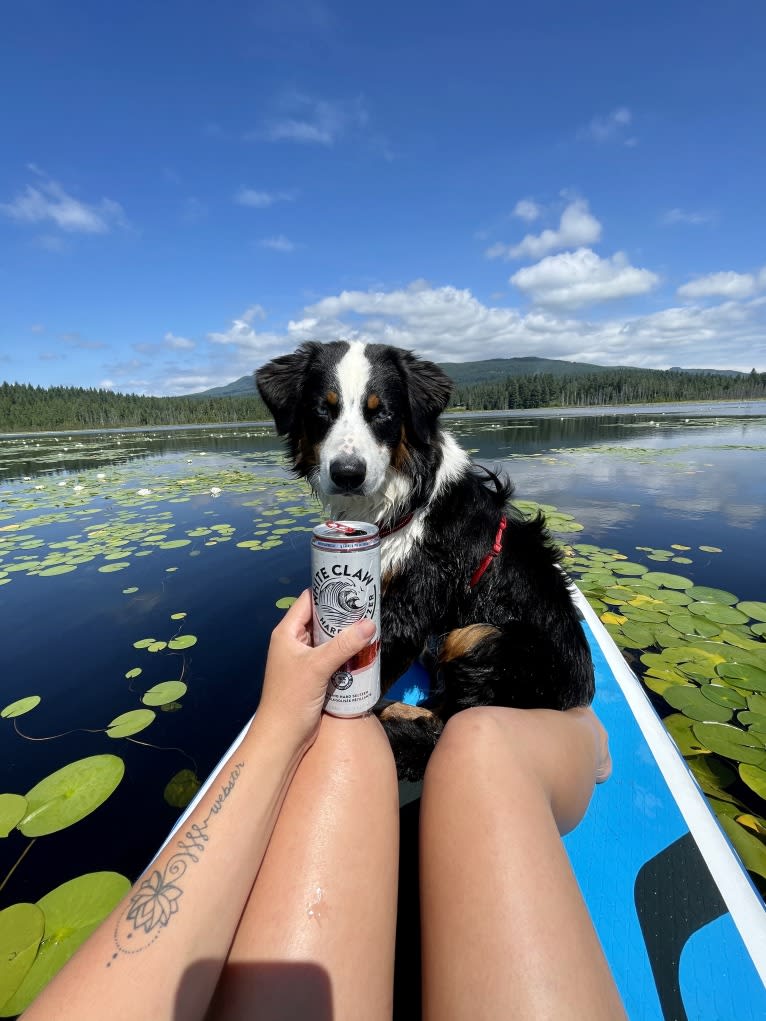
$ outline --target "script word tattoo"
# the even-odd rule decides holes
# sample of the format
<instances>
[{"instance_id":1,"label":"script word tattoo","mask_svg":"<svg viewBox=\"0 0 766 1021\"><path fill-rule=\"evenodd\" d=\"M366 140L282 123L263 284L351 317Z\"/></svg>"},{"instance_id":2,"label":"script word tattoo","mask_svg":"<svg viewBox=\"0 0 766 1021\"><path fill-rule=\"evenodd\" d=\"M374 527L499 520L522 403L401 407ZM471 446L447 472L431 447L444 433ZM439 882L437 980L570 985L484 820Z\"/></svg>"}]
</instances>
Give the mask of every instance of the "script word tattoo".
<instances>
[{"instance_id":1,"label":"script word tattoo","mask_svg":"<svg viewBox=\"0 0 766 1021\"><path fill-rule=\"evenodd\" d=\"M198 862L210 837L208 831L211 821L220 811L234 788L244 766L243 762L237 762L231 772L228 781L222 785L207 815L201 823L193 823L176 844L177 850L169 859L162 870L156 869L149 873L136 889L116 924L114 934L115 951L107 967L122 953L133 954L141 952L154 942L179 909L179 902L184 892L180 882L190 865Z\"/></svg>"}]
</instances>

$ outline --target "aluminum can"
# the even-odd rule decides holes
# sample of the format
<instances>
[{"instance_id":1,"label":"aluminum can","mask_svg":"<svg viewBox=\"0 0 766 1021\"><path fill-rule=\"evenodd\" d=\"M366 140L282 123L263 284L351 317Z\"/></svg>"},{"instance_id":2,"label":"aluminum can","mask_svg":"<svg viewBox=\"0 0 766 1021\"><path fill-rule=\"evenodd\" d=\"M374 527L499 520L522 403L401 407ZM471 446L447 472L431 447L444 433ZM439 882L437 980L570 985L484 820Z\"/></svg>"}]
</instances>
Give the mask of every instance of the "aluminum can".
<instances>
[{"instance_id":1,"label":"aluminum can","mask_svg":"<svg viewBox=\"0 0 766 1021\"><path fill-rule=\"evenodd\" d=\"M328 642L349 625L366 617L374 622L377 630L369 645L335 672L330 679L324 710L334 716L351 717L363 715L373 708L380 696L380 540L377 525L358 521L329 521L314 528L312 542L313 637L315 646Z\"/></svg>"}]
</instances>

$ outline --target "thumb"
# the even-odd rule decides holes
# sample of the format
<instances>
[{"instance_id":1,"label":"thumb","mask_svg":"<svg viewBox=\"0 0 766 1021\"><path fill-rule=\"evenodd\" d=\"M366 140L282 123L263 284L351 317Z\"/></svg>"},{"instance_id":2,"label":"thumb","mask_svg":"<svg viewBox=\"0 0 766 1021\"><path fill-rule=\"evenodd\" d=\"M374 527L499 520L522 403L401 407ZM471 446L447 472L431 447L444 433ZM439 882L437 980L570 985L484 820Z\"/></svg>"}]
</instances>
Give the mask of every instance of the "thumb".
<instances>
[{"instance_id":1,"label":"thumb","mask_svg":"<svg viewBox=\"0 0 766 1021\"><path fill-rule=\"evenodd\" d=\"M330 641L316 648L316 657L328 677L369 644L376 632L376 627L373 621L365 618L348 627Z\"/></svg>"}]
</instances>

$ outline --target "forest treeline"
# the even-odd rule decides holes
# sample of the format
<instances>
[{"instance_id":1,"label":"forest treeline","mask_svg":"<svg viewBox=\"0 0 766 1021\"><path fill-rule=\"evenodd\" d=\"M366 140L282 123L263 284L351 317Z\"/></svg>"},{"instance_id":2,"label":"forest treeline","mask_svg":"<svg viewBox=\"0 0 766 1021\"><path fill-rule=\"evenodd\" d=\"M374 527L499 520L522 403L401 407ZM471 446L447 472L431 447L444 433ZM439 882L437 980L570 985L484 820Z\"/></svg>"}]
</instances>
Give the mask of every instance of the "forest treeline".
<instances>
[{"instance_id":1,"label":"forest treeline","mask_svg":"<svg viewBox=\"0 0 766 1021\"><path fill-rule=\"evenodd\" d=\"M561 376L543 373L490 382L455 386L449 407L468 411L526 409L545 407L584 407L662 402L751 399L766 399L766 373L726 376L655 370L629 369L605 369L593 374ZM0 385L0 432L27 432L66 429L90 429L263 421L271 417L259 396L248 397L148 397L105 390L70 387L44 387L5 382Z\"/></svg>"}]
</instances>

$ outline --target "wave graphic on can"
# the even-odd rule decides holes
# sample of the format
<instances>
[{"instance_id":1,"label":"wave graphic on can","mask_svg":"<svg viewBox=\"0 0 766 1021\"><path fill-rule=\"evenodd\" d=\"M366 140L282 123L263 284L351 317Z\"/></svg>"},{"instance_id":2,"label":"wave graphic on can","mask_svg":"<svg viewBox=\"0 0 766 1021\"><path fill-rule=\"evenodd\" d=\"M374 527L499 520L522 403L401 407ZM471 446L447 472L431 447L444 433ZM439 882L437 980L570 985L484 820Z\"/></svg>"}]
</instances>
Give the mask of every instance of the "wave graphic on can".
<instances>
[{"instance_id":1,"label":"wave graphic on can","mask_svg":"<svg viewBox=\"0 0 766 1021\"><path fill-rule=\"evenodd\" d=\"M323 585L317 596L317 612L323 621L335 628L341 628L349 625L363 618L365 614L365 599L352 582L343 580L332 580Z\"/></svg>"}]
</instances>

